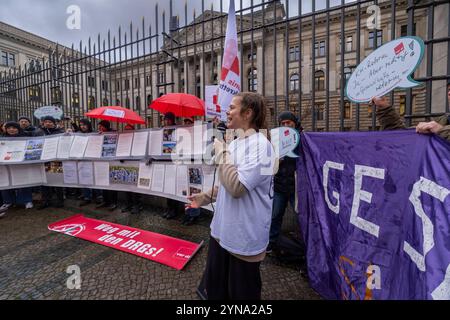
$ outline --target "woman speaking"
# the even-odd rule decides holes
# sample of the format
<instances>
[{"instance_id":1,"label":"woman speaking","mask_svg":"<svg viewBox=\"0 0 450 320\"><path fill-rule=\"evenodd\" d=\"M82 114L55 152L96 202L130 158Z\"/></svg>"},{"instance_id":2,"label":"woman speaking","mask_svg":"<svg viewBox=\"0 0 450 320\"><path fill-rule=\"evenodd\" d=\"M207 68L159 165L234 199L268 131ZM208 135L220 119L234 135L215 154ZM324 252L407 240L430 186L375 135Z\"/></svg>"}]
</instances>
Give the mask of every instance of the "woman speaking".
<instances>
[{"instance_id":1,"label":"woman speaking","mask_svg":"<svg viewBox=\"0 0 450 320\"><path fill-rule=\"evenodd\" d=\"M267 130L266 119L266 108L264 99L261 95L254 93L240 93L233 98L227 116L227 128L235 131L238 137L227 147L225 143L216 139L214 145L220 185L209 192L196 195L188 198L191 203L186 205L187 208L197 208L216 201L215 211L211 226L211 234L206 269L203 277L204 293L209 300L261 300L261 288L260 263L264 260L269 238L272 210L272 184L274 161L274 152L271 144L261 130Z\"/></svg>"}]
</instances>

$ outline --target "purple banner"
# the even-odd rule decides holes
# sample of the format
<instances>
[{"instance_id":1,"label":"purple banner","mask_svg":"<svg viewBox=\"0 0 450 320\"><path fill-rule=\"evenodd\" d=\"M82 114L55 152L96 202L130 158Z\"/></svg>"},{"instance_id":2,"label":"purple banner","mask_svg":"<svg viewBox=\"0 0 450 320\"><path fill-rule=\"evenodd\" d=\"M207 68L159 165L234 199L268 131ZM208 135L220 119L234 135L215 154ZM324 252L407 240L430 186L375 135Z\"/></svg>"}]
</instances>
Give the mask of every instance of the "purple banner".
<instances>
[{"instance_id":1,"label":"purple banner","mask_svg":"<svg viewBox=\"0 0 450 320\"><path fill-rule=\"evenodd\" d=\"M307 248L308 270L311 286L326 299L370 300L391 299L450 299L450 143L436 136L416 134L413 130L396 131L341 133L306 133L301 136L303 153L298 161L299 222Z\"/></svg>"}]
</instances>

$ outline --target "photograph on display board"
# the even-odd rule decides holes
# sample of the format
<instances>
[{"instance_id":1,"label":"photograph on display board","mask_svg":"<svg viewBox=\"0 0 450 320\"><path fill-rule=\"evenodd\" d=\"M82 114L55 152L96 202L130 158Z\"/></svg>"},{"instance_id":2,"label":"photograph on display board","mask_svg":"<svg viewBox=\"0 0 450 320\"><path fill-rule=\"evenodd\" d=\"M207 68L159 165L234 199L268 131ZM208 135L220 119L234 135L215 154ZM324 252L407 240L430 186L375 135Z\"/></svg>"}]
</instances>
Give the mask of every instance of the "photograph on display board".
<instances>
[{"instance_id":1,"label":"photograph on display board","mask_svg":"<svg viewBox=\"0 0 450 320\"><path fill-rule=\"evenodd\" d=\"M200 168L189 168L189 183L191 184L202 185L203 182L201 181L203 180L202 169Z\"/></svg>"},{"instance_id":2,"label":"photograph on display board","mask_svg":"<svg viewBox=\"0 0 450 320\"><path fill-rule=\"evenodd\" d=\"M201 193L203 188L202 183L203 185L203 173L201 168L198 167L188 168L189 186L189 193L192 197L192 195Z\"/></svg>"},{"instance_id":3,"label":"photograph on display board","mask_svg":"<svg viewBox=\"0 0 450 320\"><path fill-rule=\"evenodd\" d=\"M163 154L171 154L176 152L176 143L170 142L168 143L163 143Z\"/></svg>"},{"instance_id":4,"label":"photograph on display board","mask_svg":"<svg viewBox=\"0 0 450 320\"><path fill-rule=\"evenodd\" d=\"M193 195L202 193L202 191L201 186L197 187L196 187L192 185L190 185L189 190L190 190L190 194L191 196Z\"/></svg>"},{"instance_id":5,"label":"photograph on display board","mask_svg":"<svg viewBox=\"0 0 450 320\"><path fill-rule=\"evenodd\" d=\"M116 154L117 145L118 141L118 135L114 134L115 135L106 135L104 136L104 140L102 148L102 157L114 157Z\"/></svg>"},{"instance_id":6,"label":"photograph on display board","mask_svg":"<svg viewBox=\"0 0 450 320\"><path fill-rule=\"evenodd\" d=\"M148 178L140 178L139 181L139 186L142 187L150 187L151 180Z\"/></svg>"},{"instance_id":7,"label":"photograph on display board","mask_svg":"<svg viewBox=\"0 0 450 320\"><path fill-rule=\"evenodd\" d=\"M163 132L163 142L176 142L176 129L164 129Z\"/></svg>"},{"instance_id":8,"label":"photograph on display board","mask_svg":"<svg viewBox=\"0 0 450 320\"><path fill-rule=\"evenodd\" d=\"M110 166L110 183L114 184L118 184L133 185L137 186L138 182L139 170L140 169L135 167L115 166Z\"/></svg>"},{"instance_id":9,"label":"photograph on display board","mask_svg":"<svg viewBox=\"0 0 450 320\"><path fill-rule=\"evenodd\" d=\"M28 140L27 142L25 154L24 159L26 161L31 161L40 160L43 150L44 142L43 138L38 140Z\"/></svg>"},{"instance_id":10,"label":"photograph on display board","mask_svg":"<svg viewBox=\"0 0 450 320\"><path fill-rule=\"evenodd\" d=\"M63 163L61 162L47 162L49 163L45 163L45 171L48 173L60 174L63 173Z\"/></svg>"}]
</instances>

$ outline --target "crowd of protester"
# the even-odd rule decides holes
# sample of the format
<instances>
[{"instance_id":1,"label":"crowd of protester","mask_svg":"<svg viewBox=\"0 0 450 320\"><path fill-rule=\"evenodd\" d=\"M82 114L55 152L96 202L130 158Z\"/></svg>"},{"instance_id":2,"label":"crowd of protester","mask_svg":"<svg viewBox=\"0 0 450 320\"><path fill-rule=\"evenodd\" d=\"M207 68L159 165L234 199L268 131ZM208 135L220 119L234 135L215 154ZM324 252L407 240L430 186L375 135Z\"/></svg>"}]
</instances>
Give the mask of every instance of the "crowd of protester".
<instances>
[{"instance_id":1,"label":"crowd of protester","mask_svg":"<svg viewBox=\"0 0 450 320\"><path fill-rule=\"evenodd\" d=\"M50 207L64 208L64 199L74 197L79 201L78 207L85 207L94 203L96 209L104 208L112 212L118 208L124 213L139 214L144 208L141 194L130 192L120 192L112 190L103 190L87 188L72 188L50 187L43 186L39 188L23 188L0 191L0 218L5 216L10 208L23 206L27 209L33 209L33 193L40 193L41 202L36 209L43 210ZM95 129L93 122L89 119L80 119L77 123L68 117L70 124L66 130L63 121L48 116L41 118L38 126L34 126L30 118L22 116L15 122L0 123L0 136L9 138L20 137L35 137L68 133L79 133L83 134L98 133L113 133L112 124L108 121L100 121ZM184 212L184 205L178 201L167 199L167 209L162 216L168 220L177 218L182 215L181 224L188 226L196 223L201 215L202 210L194 209ZM187 125L193 125L195 120L193 117L187 117L178 122L174 114L169 112L163 118L164 126ZM123 132L136 130L134 125L126 124L123 128ZM53 195L56 195L56 203L52 202ZM123 199L123 203L119 203L119 198Z\"/></svg>"}]
</instances>

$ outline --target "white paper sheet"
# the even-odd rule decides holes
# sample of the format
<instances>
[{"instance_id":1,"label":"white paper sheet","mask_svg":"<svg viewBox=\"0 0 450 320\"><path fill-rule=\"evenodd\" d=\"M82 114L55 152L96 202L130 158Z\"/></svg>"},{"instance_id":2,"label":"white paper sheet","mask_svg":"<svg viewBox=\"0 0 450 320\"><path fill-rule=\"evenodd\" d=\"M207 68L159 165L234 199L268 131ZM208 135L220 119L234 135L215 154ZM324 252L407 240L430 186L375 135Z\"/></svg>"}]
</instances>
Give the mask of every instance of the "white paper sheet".
<instances>
[{"instance_id":1,"label":"white paper sheet","mask_svg":"<svg viewBox=\"0 0 450 320\"><path fill-rule=\"evenodd\" d=\"M164 193L174 195L176 195L176 165L166 165L165 168L165 174L164 189Z\"/></svg>"},{"instance_id":2,"label":"white paper sheet","mask_svg":"<svg viewBox=\"0 0 450 320\"><path fill-rule=\"evenodd\" d=\"M163 192L164 190L165 169L165 165L163 164L154 164L153 166L152 181L152 185L151 190L157 192Z\"/></svg>"},{"instance_id":3,"label":"white paper sheet","mask_svg":"<svg viewBox=\"0 0 450 320\"><path fill-rule=\"evenodd\" d=\"M11 178L13 186L17 186L37 184L44 184L47 182L44 168L44 164L33 164L29 165L10 166Z\"/></svg>"},{"instance_id":4,"label":"white paper sheet","mask_svg":"<svg viewBox=\"0 0 450 320\"><path fill-rule=\"evenodd\" d=\"M59 137L52 137L54 138L49 138L45 139L42 155L41 156L41 160L48 160L55 159L57 158L57 154L59 139Z\"/></svg>"},{"instance_id":5,"label":"white paper sheet","mask_svg":"<svg viewBox=\"0 0 450 320\"><path fill-rule=\"evenodd\" d=\"M124 133L119 135L119 138L116 153L116 157L128 157L130 156L133 140L134 133Z\"/></svg>"},{"instance_id":6,"label":"white paper sheet","mask_svg":"<svg viewBox=\"0 0 450 320\"><path fill-rule=\"evenodd\" d=\"M0 187L6 187L10 186L9 176L7 168L7 166L0 166Z\"/></svg>"},{"instance_id":7,"label":"white paper sheet","mask_svg":"<svg viewBox=\"0 0 450 320\"><path fill-rule=\"evenodd\" d=\"M69 154L70 158L83 158L84 153L87 145L88 140L88 136L75 136Z\"/></svg>"},{"instance_id":8,"label":"white paper sheet","mask_svg":"<svg viewBox=\"0 0 450 320\"><path fill-rule=\"evenodd\" d=\"M149 140L149 146L148 151L149 149L149 155L154 156L161 156L162 154L162 146L163 134L163 130L157 130L155 131L150 131Z\"/></svg>"},{"instance_id":9,"label":"white paper sheet","mask_svg":"<svg viewBox=\"0 0 450 320\"><path fill-rule=\"evenodd\" d=\"M117 146L118 140L118 134L105 134L104 137L103 143L101 156L102 158L109 157L115 157L116 155Z\"/></svg>"},{"instance_id":10,"label":"white paper sheet","mask_svg":"<svg viewBox=\"0 0 450 320\"><path fill-rule=\"evenodd\" d=\"M176 134L177 140L176 151L177 155L190 158L190 157L193 153L194 133L194 127L184 127L182 128L178 128Z\"/></svg>"},{"instance_id":11,"label":"white paper sheet","mask_svg":"<svg viewBox=\"0 0 450 320\"><path fill-rule=\"evenodd\" d=\"M179 165L181 166L177 166L176 175L176 194L177 196L186 197L188 196L189 189L188 184L188 170L187 166L183 165Z\"/></svg>"},{"instance_id":12,"label":"white paper sheet","mask_svg":"<svg viewBox=\"0 0 450 320\"><path fill-rule=\"evenodd\" d=\"M103 135L92 135L94 136L89 136L88 144L87 145L84 156L86 158L101 158L102 154L102 150L104 137Z\"/></svg>"},{"instance_id":13,"label":"white paper sheet","mask_svg":"<svg viewBox=\"0 0 450 320\"><path fill-rule=\"evenodd\" d=\"M95 180L95 185L100 186L108 186L110 185L109 172L109 162L94 162Z\"/></svg>"},{"instance_id":14,"label":"white paper sheet","mask_svg":"<svg viewBox=\"0 0 450 320\"><path fill-rule=\"evenodd\" d=\"M147 132L136 132L135 131L133 140L131 156L135 157L140 156L145 156L146 154L148 139L149 133Z\"/></svg>"},{"instance_id":15,"label":"white paper sheet","mask_svg":"<svg viewBox=\"0 0 450 320\"><path fill-rule=\"evenodd\" d=\"M71 184L75 185L78 184L78 175L77 162L75 161L67 161L63 162L63 168L64 184Z\"/></svg>"},{"instance_id":16,"label":"white paper sheet","mask_svg":"<svg viewBox=\"0 0 450 320\"><path fill-rule=\"evenodd\" d=\"M152 165L146 165L146 163L140 163L139 170L138 184L138 188L144 189L148 189L149 190L151 186L152 176Z\"/></svg>"},{"instance_id":17,"label":"white paper sheet","mask_svg":"<svg viewBox=\"0 0 450 320\"><path fill-rule=\"evenodd\" d=\"M207 131L207 125L200 124L196 124L194 128L193 139L193 154L197 155L201 155L203 154L205 149L206 149Z\"/></svg>"},{"instance_id":18,"label":"white paper sheet","mask_svg":"<svg viewBox=\"0 0 450 320\"><path fill-rule=\"evenodd\" d=\"M214 175L215 167L213 166L204 166L202 167L203 171L203 180L204 178L203 185L203 192L207 192L211 190L213 186L213 181L216 187L217 185L218 187L218 181L217 176L214 182Z\"/></svg>"},{"instance_id":19,"label":"white paper sheet","mask_svg":"<svg viewBox=\"0 0 450 320\"><path fill-rule=\"evenodd\" d=\"M5 141L4 143L3 151L0 158L0 162L21 162L24 160L25 150L26 145L27 141L25 140L21 140L17 141Z\"/></svg>"},{"instance_id":20,"label":"white paper sheet","mask_svg":"<svg viewBox=\"0 0 450 320\"><path fill-rule=\"evenodd\" d=\"M68 159L73 140L74 140L74 136L60 136L59 139L57 157L59 159Z\"/></svg>"},{"instance_id":21,"label":"white paper sheet","mask_svg":"<svg viewBox=\"0 0 450 320\"><path fill-rule=\"evenodd\" d=\"M94 185L94 180L93 163L91 162L78 162L78 172L79 184L82 185Z\"/></svg>"}]
</instances>

